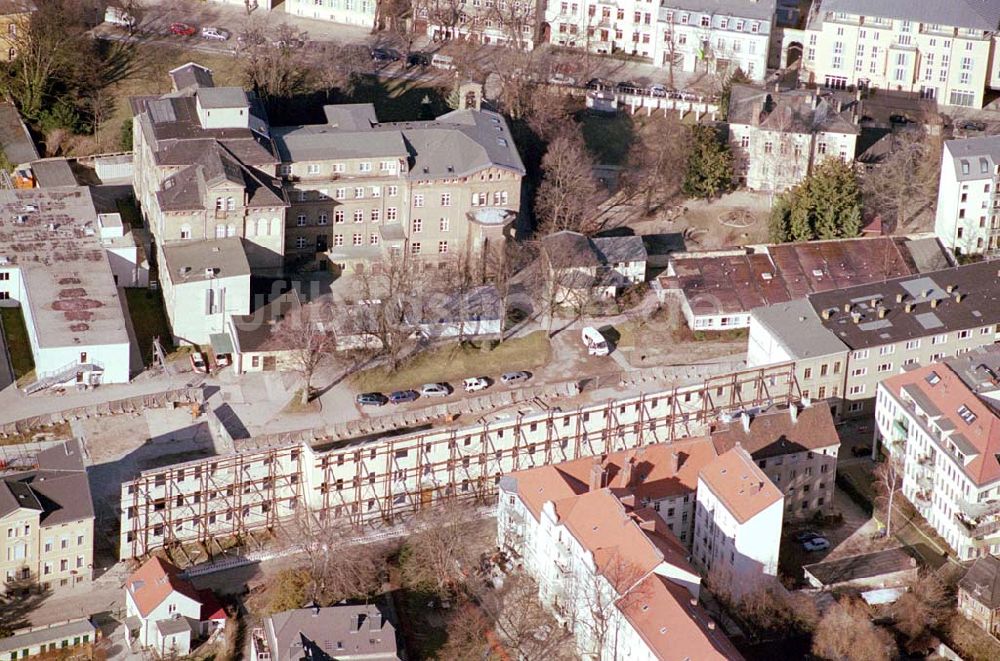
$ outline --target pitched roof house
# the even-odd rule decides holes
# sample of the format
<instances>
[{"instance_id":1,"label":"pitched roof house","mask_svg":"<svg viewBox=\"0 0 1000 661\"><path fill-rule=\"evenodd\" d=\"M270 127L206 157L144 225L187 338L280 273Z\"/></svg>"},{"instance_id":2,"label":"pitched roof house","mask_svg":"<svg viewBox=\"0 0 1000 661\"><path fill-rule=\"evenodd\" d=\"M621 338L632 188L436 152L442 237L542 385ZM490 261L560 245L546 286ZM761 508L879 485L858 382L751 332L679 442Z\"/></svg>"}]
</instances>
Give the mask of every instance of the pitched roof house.
<instances>
[{"instance_id":1,"label":"pitched roof house","mask_svg":"<svg viewBox=\"0 0 1000 661\"><path fill-rule=\"evenodd\" d=\"M401 657L398 651L395 628L375 604L360 605L343 605L323 608L316 606L279 612L265 618L263 626L252 631L250 661L301 661L319 659L382 661L395 661Z\"/></svg>"}]
</instances>

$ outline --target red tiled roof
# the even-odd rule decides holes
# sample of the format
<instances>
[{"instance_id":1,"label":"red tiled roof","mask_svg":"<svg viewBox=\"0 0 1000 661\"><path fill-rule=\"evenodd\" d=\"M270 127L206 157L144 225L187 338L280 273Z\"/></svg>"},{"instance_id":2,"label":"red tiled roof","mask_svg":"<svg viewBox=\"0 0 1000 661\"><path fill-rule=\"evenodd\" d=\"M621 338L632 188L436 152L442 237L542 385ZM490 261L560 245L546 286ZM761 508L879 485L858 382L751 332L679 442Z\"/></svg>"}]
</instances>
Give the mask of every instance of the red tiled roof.
<instances>
[{"instance_id":1,"label":"red tiled roof","mask_svg":"<svg viewBox=\"0 0 1000 661\"><path fill-rule=\"evenodd\" d=\"M828 404L822 401L800 409L794 422L788 408L775 409L758 415L751 420L749 432L744 431L742 422L738 421L711 435L717 453L721 454L731 449L738 443L756 459L809 450L815 450L832 446L839 446L840 440Z\"/></svg>"},{"instance_id":2,"label":"red tiled roof","mask_svg":"<svg viewBox=\"0 0 1000 661\"><path fill-rule=\"evenodd\" d=\"M149 559L127 579L126 586L140 612L141 616L146 617L151 612L171 594L176 591L199 603L203 603L198 592L191 583L179 577L180 570L172 564L154 555Z\"/></svg>"},{"instance_id":3,"label":"red tiled roof","mask_svg":"<svg viewBox=\"0 0 1000 661\"><path fill-rule=\"evenodd\" d=\"M953 434L959 434L975 448L978 453L961 468L977 486L1000 480L1000 417L973 392L950 367L943 363L936 363L891 377L883 381L883 386L899 399L902 388L916 389L936 408L937 412L925 411L932 419L939 417L946 419L954 430ZM957 412L963 406L976 416L970 424ZM939 379L932 385L926 378L935 372Z\"/></svg>"},{"instance_id":4,"label":"red tiled roof","mask_svg":"<svg viewBox=\"0 0 1000 661\"><path fill-rule=\"evenodd\" d=\"M736 446L702 469L700 479L720 500L740 523L744 523L782 499L783 495L755 463L748 452L740 446Z\"/></svg>"},{"instance_id":5,"label":"red tiled roof","mask_svg":"<svg viewBox=\"0 0 1000 661\"><path fill-rule=\"evenodd\" d=\"M741 660L742 656L703 608L691 604L691 595L683 588L656 574L650 574L634 587L630 593L617 602L618 607L647 644L660 659L682 661Z\"/></svg>"}]
</instances>

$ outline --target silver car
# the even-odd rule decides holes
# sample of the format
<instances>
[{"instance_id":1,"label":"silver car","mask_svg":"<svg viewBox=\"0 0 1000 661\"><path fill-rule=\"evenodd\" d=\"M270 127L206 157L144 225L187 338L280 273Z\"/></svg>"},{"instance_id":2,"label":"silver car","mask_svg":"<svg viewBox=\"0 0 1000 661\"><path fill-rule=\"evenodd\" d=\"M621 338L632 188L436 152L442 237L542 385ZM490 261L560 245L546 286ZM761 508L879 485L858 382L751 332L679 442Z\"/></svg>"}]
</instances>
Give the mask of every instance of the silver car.
<instances>
[{"instance_id":1,"label":"silver car","mask_svg":"<svg viewBox=\"0 0 1000 661\"><path fill-rule=\"evenodd\" d=\"M513 385L527 380L531 377L530 373L523 371L515 371L502 374L501 381L504 385Z\"/></svg>"},{"instance_id":2,"label":"silver car","mask_svg":"<svg viewBox=\"0 0 1000 661\"><path fill-rule=\"evenodd\" d=\"M420 392L421 396L426 397L444 397L450 395L450 389L448 385L443 383L429 383L422 386Z\"/></svg>"}]
</instances>

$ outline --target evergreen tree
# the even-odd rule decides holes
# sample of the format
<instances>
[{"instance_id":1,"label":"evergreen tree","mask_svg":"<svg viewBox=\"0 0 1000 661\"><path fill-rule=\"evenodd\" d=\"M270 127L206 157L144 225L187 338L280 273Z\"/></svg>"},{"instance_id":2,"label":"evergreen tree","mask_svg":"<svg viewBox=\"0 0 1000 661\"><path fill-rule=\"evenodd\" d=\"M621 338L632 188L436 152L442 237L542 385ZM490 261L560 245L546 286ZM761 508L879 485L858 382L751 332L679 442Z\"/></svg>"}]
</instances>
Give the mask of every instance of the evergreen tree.
<instances>
[{"instance_id":1,"label":"evergreen tree","mask_svg":"<svg viewBox=\"0 0 1000 661\"><path fill-rule=\"evenodd\" d=\"M733 157L727 142L722 141L715 127L708 125L695 125L692 129L692 145L687 164L687 168L682 188L683 192L690 197L710 199L733 189Z\"/></svg>"},{"instance_id":2,"label":"evergreen tree","mask_svg":"<svg viewBox=\"0 0 1000 661\"><path fill-rule=\"evenodd\" d=\"M857 237L861 230L861 194L859 184L852 168L838 159L828 159L814 169L810 175L796 186L779 197L772 215L771 235L773 240L807 241ZM780 212L777 218L775 212Z\"/></svg>"}]
</instances>

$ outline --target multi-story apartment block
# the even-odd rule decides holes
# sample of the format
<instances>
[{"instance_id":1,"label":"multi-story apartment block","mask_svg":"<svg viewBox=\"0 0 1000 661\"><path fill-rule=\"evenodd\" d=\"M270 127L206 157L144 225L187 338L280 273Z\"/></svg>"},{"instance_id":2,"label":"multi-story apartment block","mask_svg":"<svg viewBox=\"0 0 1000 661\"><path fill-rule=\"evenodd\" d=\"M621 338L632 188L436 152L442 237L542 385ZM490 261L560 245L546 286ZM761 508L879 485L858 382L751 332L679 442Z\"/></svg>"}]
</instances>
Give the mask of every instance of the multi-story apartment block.
<instances>
[{"instance_id":1,"label":"multi-story apartment block","mask_svg":"<svg viewBox=\"0 0 1000 661\"><path fill-rule=\"evenodd\" d=\"M813 403L805 399L801 404L792 404L787 408L774 409L754 416L744 412L739 422L712 433L710 437L720 456L736 446L746 450L768 478L784 495L785 511L784 520L807 518L829 509L832 504L840 440L827 402Z\"/></svg>"},{"instance_id":2,"label":"multi-story apartment block","mask_svg":"<svg viewBox=\"0 0 1000 661\"><path fill-rule=\"evenodd\" d=\"M372 104L325 106L326 124L272 129L281 161L279 172L290 203L286 249L290 260L314 260L320 252L337 266L362 265L393 250L427 261L446 262L462 252L474 258L504 240L505 232L520 208L521 179L526 173L505 120L497 113L475 110L457 110L430 121L379 124Z\"/></svg>"},{"instance_id":3,"label":"multi-story apartment block","mask_svg":"<svg viewBox=\"0 0 1000 661\"><path fill-rule=\"evenodd\" d=\"M211 541L275 527L302 508L358 525L401 519L440 500L480 501L492 498L504 473L659 443L678 443L678 469L683 476L700 453L715 454L707 441L697 449L679 447L680 439L706 433L725 411L788 404L796 393L790 364L715 376L705 382L614 400L569 411L552 410L515 418L387 436L354 424L348 429L318 429L290 436L283 434L239 441L239 452L148 470L121 486L120 552L123 558L140 557L167 544ZM684 533L686 490L671 487L662 497L663 520ZM685 484L694 484L691 475L677 479Z\"/></svg>"},{"instance_id":4,"label":"multi-story apartment block","mask_svg":"<svg viewBox=\"0 0 1000 661\"><path fill-rule=\"evenodd\" d=\"M376 27L377 5L377 0L284 0L284 12L292 15L373 29Z\"/></svg>"},{"instance_id":5,"label":"multi-story apartment block","mask_svg":"<svg viewBox=\"0 0 1000 661\"><path fill-rule=\"evenodd\" d=\"M239 238L252 269L276 271L283 267L286 199L276 175L278 163L262 106L239 87L215 87L210 70L192 63L170 71L174 91L161 97L133 98L134 188L157 245L231 237Z\"/></svg>"},{"instance_id":6,"label":"multi-story apartment block","mask_svg":"<svg viewBox=\"0 0 1000 661\"><path fill-rule=\"evenodd\" d=\"M420 0L413 4L415 32L423 32L435 42L453 39L459 39L475 43L497 45L526 50L534 49L538 26L536 18L537 4L531 0L443 0Z\"/></svg>"},{"instance_id":7,"label":"multi-story apartment block","mask_svg":"<svg viewBox=\"0 0 1000 661\"><path fill-rule=\"evenodd\" d=\"M1000 348L990 347L966 353L954 358L911 368L878 384L876 415L878 443L903 467L902 491L926 520L964 561L1000 552L1000 425Z\"/></svg>"},{"instance_id":8,"label":"multi-story apartment block","mask_svg":"<svg viewBox=\"0 0 1000 661\"><path fill-rule=\"evenodd\" d=\"M946 141L943 152L934 232L944 244L957 253L965 255L994 255L1000 252L1000 155L1000 136L985 137Z\"/></svg>"},{"instance_id":9,"label":"multi-story apartment block","mask_svg":"<svg viewBox=\"0 0 1000 661\"><path fill-rule=\"evenodd\" d=\"M599 458L591 461L586 481L581 481L553 466L517 472L501 479L497 513L499 544L520 558L523 568L538 581L540 599L575 636L578 650L582 657L644 659L735 659L742 658L698 604L701 578L685 557L687 552L652 509L642 505L630 486L632 480L642 481L646 469L656 470L644 456L636 466L624 465L618 488L604 486L609 474Z\"/></svg>"},{"instance_id":10,"label":"multi-story apartment block","mask_svg":"<svg viewBox=\"0 0 1000 661\"><path fill-rule=\"evenodd\" d=\"M772 28L775 20L776 1L772 0L667 0L659 5L649 0L631 0L621 3L608 3L595 0L558 0L547 4L541 38L554 44L582 48L598 53L624 53L650 58L655 65L674 71L727 73L739 68L753 80L763 80L768 66Z\"/></svg>"},{"instance_id":11,"label":"multi-story apartment block","mask_svg":"<svg viewBox=\"0 0 1000 661\"><path fill-rule=\"evenodd\" d=\"M704 467L699 472L695 521L695 538L692 551L692 560L702 571L715 577L719 584L730 586L731 594L736 598L777 577L778 559L784 510L782 493L760 469L746 450L737 445Z\"/></svg>"},{"instance_id":12,"label":"multi-story apartment block","mask_svg":"<svg viewBox=\"0 0 1000 661\"><path fill-rule=\"evenodd\" d=\"M822 86L842 89L848 87L871 88L916 93L945 105L982 108L986 90L1000 88L1000 71L992 67L997 46L996 35L1000 20L1000 4L978 0L955 0L939 3L898 0L821 0L813 4L803 30L786 29L783 38L783 64L801 52L802 77Z\"/></svg>"},{"instance_id":13,"label":"multi-story apartment block","mask_svg":"<svg viewBox=\"0 0 1000 661\"><path fill-rule=\"evenodd\" d=\"M836 158L849 164L854 160L860 131L857 125L856 104L849 108L833 95L806 90L771 92L743 85L733 85L728 120L730 145L735 156L735 173L739 183L753 190L782 191L792 187L809 175L814 167L827 159Z\"/></svg>"},{"instance_id":14,"label":"multi-story apartment block","mask_svg":"<svg viewBox=\"0 0 1000 661\"><path fill-rule=\"evenodd\" d=\"M748 345L748 365L756 366L794 361L798 385L804 398L829 399L835 415L862 415L874 411L874 396L878 382L908 365L935 361L995 343L1000 319L1000 272L996 263L984 262L814 294L805 298L752 310Z\"/></svg>"},{"instance_id":15,"label":"multi-story apartment block","mask_svg":"<svg viewBox=\"0 0 1000 661\"><path fill-rule=\"evenodd\" d=\"M38 452L36 470L7 475L0 478L0 575L7 581L33 581L48 589L80 587L91 579L93 566L94 513L86 471L78 442L72 440Z\"/></svg>"}]
</instances>

